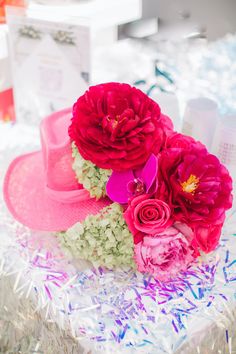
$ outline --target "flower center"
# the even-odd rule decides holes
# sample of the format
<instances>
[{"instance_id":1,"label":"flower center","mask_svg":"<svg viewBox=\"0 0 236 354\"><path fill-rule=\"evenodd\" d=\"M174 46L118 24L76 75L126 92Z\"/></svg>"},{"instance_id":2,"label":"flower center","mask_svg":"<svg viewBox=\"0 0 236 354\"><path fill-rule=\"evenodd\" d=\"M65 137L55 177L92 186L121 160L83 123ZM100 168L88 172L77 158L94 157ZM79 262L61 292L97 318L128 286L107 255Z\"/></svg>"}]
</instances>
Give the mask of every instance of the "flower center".
<instances>
[{"instance_id":1,"label":"flower center","mask_svg":"<svg viewBox=\"0 0 236 354\"><path fill-rule=\"evenodd\" d=\"M135 180L129 182L127 188L128 186L128 191L133 195L139 195L144 193L146 189L145 186L144 182L138 178L133 179Z\"/></svg>"},{"instance_id":2,"label":"flower center","mask_svg":"<svg viewBox=\"0 0 236 354\"><path fill-rule=\"evenodd\" d=\"M120 116L118 115L114 116L116 117L112 117L108 116L106 117L107 121L109 124L111 128L111 130L114 130L117 126L119 124L119 120Z\"/></svg>"},{"instance_id":3,"label":"flower center","mask_svg":"<svg viewBox=\"0 0 236 354\"><path fill-rule=\"evenodd\" d=\"M189 193L194 194L197 188L198 188L199 182L199 177L198 179L195 175L191 174L189 178L188 177L187 181L181 183L182 189L185 192Z\"/></svg>"}]
</instances>

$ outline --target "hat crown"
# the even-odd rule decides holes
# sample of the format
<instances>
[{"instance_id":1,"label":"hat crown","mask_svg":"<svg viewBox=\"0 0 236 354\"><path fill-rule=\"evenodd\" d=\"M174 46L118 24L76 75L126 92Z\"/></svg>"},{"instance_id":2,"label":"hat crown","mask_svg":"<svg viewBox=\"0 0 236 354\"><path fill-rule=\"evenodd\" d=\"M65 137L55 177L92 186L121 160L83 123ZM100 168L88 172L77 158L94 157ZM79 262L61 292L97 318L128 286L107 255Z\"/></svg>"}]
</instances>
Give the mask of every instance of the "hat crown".
<instances>
[{"instance_id":1,"label":"hat crown","mask_svg":"<svg viewBox=\"0 0 236 354\"><path fill-rule=\"evenodd\" d=\"M66 202L71 201L71 199L86 199L89 197L89 193L84 189L82 185L77 182L75 174L72 168L73 159L72 158L71 144L68 132L68 128L70 123L71 113L71 109L64 109L66 110L54 113L43 120L41 124L40 131L42 151L44 164L46 187L48 193L53 199L62 200Z\"/></svg>"},{"instance_id":2,"label":"hat crown","mask_svg":"<svg viewBox=\"0 0 236 354\"><path fill-rule=\"evenodd\" d=\"M55 113L43 120L40 129L42 150L20 156L13 160L9 167L5 176L3 189L5 201L10 211L17 221L35 230L50 231L57 231L66 230L74 224L82 221L89 215L95 215L112 202L105 198L98 200L90 197L89 192L83 188L83 186L77 182L75 173L73 172L72 165L73 161L71 143L68 133L68 127L70 123L71 113L71 109L65 109L65 110Z\"/></svg>"}]
</instances>

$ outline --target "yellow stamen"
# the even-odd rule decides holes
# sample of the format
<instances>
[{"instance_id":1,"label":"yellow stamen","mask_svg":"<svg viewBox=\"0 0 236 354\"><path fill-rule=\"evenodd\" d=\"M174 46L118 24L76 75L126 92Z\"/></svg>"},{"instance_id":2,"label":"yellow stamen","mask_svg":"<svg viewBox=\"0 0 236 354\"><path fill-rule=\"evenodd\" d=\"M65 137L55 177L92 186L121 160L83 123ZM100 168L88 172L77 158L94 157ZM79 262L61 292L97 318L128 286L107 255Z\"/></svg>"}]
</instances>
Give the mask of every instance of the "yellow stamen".
<instances>
[{"instance_id":1,"label":"yellow stamen","mask_svg":"<svg viewBox=\"0 0 236 354\"><path fill-rule=\"evenodd\" d=\"M112 129L115 129L117 126L119 122L119 115L117 115L113 120L111 117L107 116L106 118L108 122L111 122L111 125Z\"/></svg>"},{"instance_id":2,"label":"yellow stamen","mask_svg":"<svg viewBox=\"0 0 236 354\"><path fill-rule=\"evenodd\" d=\"M182 189L185 192L194 194L197 188L198 188L199 182L199 177L198 179L195 175L191 174L187 181L181 183Z\"/></svg>"},{"instance_id":3,"label":"yellow stamen","mask_svg":"<svg viewBox=\"0 0 236 354\"><path fill-rule=\"evenodd\" d=\"M118 123L117 117L115 120L113 120L111 124L112 124L112 129L115 129L117 127Z\"/></svg>"}]
</instances>

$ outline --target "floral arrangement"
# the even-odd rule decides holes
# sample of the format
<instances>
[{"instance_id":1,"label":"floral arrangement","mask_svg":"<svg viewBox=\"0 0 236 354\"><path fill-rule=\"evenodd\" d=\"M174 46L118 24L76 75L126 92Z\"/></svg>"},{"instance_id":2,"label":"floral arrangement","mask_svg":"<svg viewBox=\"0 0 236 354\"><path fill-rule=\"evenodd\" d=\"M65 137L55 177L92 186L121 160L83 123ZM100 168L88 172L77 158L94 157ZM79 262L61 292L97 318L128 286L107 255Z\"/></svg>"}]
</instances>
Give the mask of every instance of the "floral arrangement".
<instances>
[{"instance_id":1,"label":"floral arrangement","mask_svg":"<svg viewBox=\"0 0 236 354\"><path fill-rule=\"evenodd\" d=\"M89 260L98 265L102 265L112 268L116 266L134 266L141 272L147 272L162 280L167 280L186 270L202 252L209 253L217 247L225 217L226 210L232 206L232 181L227 170L214 155L210 154L204 145L190 137L174 132L171 120L161 113L159 105L139 90L126 84L108 83L92 87L74 104L72 121L69 130L69 135L71 139L74 162L73 167L80 183L89 191L91 196L98 199L107 196L112 203L95 216L88 216L84 221L73 226L68 230L60 234L61 243L75 256Z\"/></svg>"},{"instance_id":2,"label":"floral arrangement","mask_svg":"<svg viewBox=\"0 0 236 354\"><path fill-rule=\"evenodd\" d=\"M101 212L94 216L92 215L88 216L83 223L78 223L76 224L66 232L62 232L59 234L61 242L74 258L82 258L91 261L94 265L99 266L103 265L108 268L120 267L125 266L134 267L135 265L133 257L133 242L132 235L128 229L122 213L122 208L118 203L113 203L109 206L104 208Z\"/></svg>"}]
</instances>

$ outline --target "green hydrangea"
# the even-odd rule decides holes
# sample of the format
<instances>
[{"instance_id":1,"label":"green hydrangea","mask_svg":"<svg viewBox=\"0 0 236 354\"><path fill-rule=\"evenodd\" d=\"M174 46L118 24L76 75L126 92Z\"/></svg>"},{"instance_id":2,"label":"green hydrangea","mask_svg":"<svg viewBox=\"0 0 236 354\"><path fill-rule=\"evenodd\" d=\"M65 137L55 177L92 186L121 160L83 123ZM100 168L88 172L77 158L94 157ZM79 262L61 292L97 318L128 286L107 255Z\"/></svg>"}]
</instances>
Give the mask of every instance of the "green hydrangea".
<instances>
[{"instance_id":1,"label":"green hydrangea","mask_svg":"<svg viewBox=\"0 0 236 354\"><path fill-rule=\"evenodd\" d=\"M99 168L91 162L83 159L78 150L74 142L72 144L72 156L74 160L72 167L80 184L82 184L85 189L89 191L91 197L95 197L97 200L106 195L106 184L112 172L112 170L103 169Z\"/></svg>"},{"instance_id":2,"label":"green hydrangea","mask_svg":"<svg viewBox=\"0 0 236 354\"><path fill-rule=\"evenodd\" d=\"M65 232L61 232L57 234L62 247L72 255L72 257L88 260L92 262L94 266L104 266L110 269L123 266L135 267L133 256L133 238L123 217L122 207L116 203L110 204L110 206L103 208L101 212L96 215L90 215L81 223L77 223Z\"/></svg>"}]
</instances>

